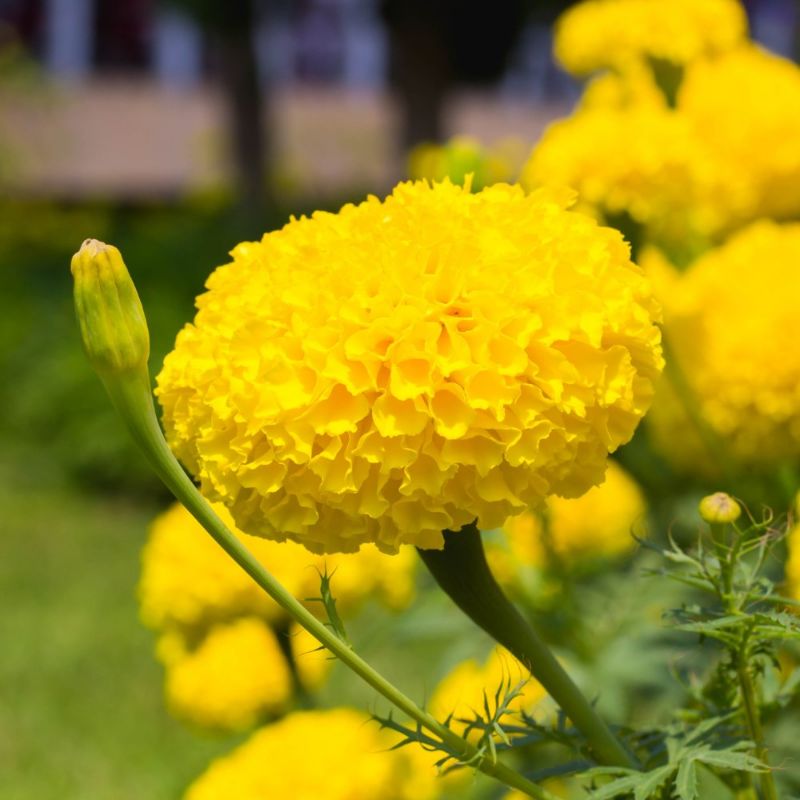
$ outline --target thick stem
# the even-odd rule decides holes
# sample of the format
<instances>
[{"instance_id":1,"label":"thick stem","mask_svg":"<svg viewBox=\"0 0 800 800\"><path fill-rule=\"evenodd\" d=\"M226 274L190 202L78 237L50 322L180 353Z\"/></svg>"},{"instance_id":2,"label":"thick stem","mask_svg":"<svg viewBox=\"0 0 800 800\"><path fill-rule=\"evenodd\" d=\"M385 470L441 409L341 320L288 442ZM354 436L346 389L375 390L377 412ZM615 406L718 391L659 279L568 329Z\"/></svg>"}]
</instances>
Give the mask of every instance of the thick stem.
<instances>
[{"instance_id":1,"label":"thick stem","mask_svg":"<svg viewBox=\"0 0 800 800\"><path fill-rule=\"evenodd\" d=\"M486 560L480 533L474 523L456 531L446 531L444 550L419 550L421 557L440 586L473 621L513 654L542 685L586 738L597 760L602 764L637 769L639 765L634 757L616 737L571 679L546 645L507 598L491 573Z\"/></svg>"},{"instance_id":2,"label":"thick stem","mask_svg":"<svg viewBox=\"0 0 800 800\"><path fill-rule=\"evenodd\" d=\"M111 399L135 440L160 478L175 496L217 542L274 601L356 674L393 704L455 751L462 762L469 762L488 775L538 800L558 800L555 796L502 763L480 754L475 747L421 709L376 671L333 633L284 588L247 549L214 512L182 469L166 444L156 418L146 370L128 376L105 381Z\"/></svg>"}]
</instances>

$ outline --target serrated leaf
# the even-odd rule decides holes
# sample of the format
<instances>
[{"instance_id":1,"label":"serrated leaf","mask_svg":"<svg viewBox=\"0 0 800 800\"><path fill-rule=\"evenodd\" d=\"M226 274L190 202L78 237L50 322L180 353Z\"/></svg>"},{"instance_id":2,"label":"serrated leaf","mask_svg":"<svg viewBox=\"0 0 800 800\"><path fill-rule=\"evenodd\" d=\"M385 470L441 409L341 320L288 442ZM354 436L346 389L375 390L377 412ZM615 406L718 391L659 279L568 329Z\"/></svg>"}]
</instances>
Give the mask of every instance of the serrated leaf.
<instances>
[{"instance_id":1,"label":"serrated leaf","mask_svg":"<svg viewBox=\"0 0 800 800\"><path fill-rule=\"evenodd\" d=\"M589 795L590 800L608 800L628 794L635 790L641 778L641 773L632 774L617 779L596 790L592 791Z\"/></svg>"},{"instance_id":2,"label":"serrated leaf","mask_svg":"<svg viewBox=\"0 0 800 800\"><path fill-rule=\"evenodd\" d=\"M680 800L694 800L698 797L697 774L696 762L692 759L688 759L681 762L678 768L675 783L675 792Z\"/></svg>"},{"instance_id":3,"label":"serrated leaf","mask_svg":"<svg viewBox=\"0 0 800 800\"><path fill-rule=\"evenodd\" d=\"M646 800L652 796L656 791L668 778L674 771L674 765L669 764L664 766L643 775L641 781L635 786L634 795L635 800Z\"/></svg>"}]
</instances>

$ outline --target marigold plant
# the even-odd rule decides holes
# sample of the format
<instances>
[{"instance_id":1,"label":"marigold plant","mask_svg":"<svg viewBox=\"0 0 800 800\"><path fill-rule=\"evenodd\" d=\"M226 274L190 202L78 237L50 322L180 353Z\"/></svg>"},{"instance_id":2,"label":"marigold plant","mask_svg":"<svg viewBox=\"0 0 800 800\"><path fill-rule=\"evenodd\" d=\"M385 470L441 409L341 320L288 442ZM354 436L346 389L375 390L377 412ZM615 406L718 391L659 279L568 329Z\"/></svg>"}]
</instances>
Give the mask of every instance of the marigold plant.
<instances>
[{"instance_id":1,"label":"marigold plant","mask_svg":"<svg viewBox=\"0 0 800 800\"><path fill-rule=\"evenodd\" d=\"M240 530L270 538L295 540L318 552L354 551L367 541L390 553L404 543L441 548L443 532L475 521L486 530L553 494L578 496L603 479L606 455L628 440L648 407L662 364L656 305L620 234L566 208L569 198L562 193L526 193L517 186L497 185L475 194L446 182L401 184L383 203L375 198L333 214L317 213L233 250L234 261L213 273L193 324L184 328L157 381L170 446L199 480L205 495L228 506Z\"/></svg>"}]
</instances>

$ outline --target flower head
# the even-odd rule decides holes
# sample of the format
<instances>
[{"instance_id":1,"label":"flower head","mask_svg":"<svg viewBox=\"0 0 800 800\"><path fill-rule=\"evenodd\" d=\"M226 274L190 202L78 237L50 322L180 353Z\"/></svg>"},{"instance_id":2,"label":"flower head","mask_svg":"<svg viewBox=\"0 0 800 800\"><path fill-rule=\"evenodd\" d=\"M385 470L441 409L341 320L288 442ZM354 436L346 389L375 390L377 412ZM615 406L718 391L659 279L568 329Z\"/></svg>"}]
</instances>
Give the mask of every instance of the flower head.
<instances>
[{"instance_id":1,"label":"flower head","mask_svg":"<svg viewBox=\"0 0 800 800\"><path fill-rule=\"evenodd\" d=\"M630 551L635 543L632 534L635 525L646 512L647 507L639 485L615 462L610 460L604 483L577 499L549 498L544 517L534 512L526 512L509 520L504 527L506 538L505 546L489 546L489 555L497 573L513 582L515 573L519 568L530 567L543 568L553 557L564 563L575 563L582 559L615 557Z\"/></svg>"},{"instance_id":2,"label":"flower head","mask_svg":"<svg viewBox=\"0 0 800 800\"><path fill-rule=\"evenodd\" d=\"M443 529L458 529L475 520L486 530L553 494L578 496L602 480L607 455L629 439L647 408L662 364L656 306L641 270L632 263L621 235L567 209L565 193L527 195L519 186L497 185L474 195L450 184L402 183L383 203L373 197L338 214L317 213L233 250L233 262L212 274L194 323L183 330L157 381L170 447L199 479L205 495L227 504L240 530L275 539L292 539L315 551L354 551L367 541L390 553L404 543L441 548Z\"/></svg>"},{"instance_id":3,"label":"flower head","mask_svg":"<svg viewBox=\"0 0 800 800\"><path fill-rule=\"evenodd\" d=\"M675 361L688 382L703 418L742 465L759 466L797 457L800 452L800 350L787 344L787 338L796 327L800 288L797 266L800 261L800 224L779 224L763 221L742 230L724 244L696 260L686 272L664 285L665 328ZM649 421L656 445L675 465L689 472L710 472L714 470L702 440L666 377L659 387Z\"/></svg>"},{"instance_id":4,"label":"flower head","mask_svg":"<svg viewBox=\"0 0 800 800\"><path fill-rule=\"evenodd\" d=\"M556 57L566 70L576 75L586 75L605 68L619 69L625 67L632 61L650 58L682 65L704 56L726 51L741 42L747 34L747 18L742 4L736 0L585 0L568 9L557 21L555 48Z\"/></svg>"},{"instance_id":5,"label":"flower head","mask_svg":"<svg viewBox=\"0 0 800 800\"><path fill-rule=\"evenodd\" d=\"M396 741L389 732L379 729L377 724L368 724L365 715L352 709L338 708L333 710L297 712L258 731L233 752L214 761L186 792L185 800L217 800L228 797L240 800L263 800L267 798L323 798L333 800L433 800L439 795L439 785L430 761L430 754L415 746L391 750Z\"/></svg>"},{"instance_id":6,"label":"flower head","mask_svg":"<svg viewBox=\"0 0 800 800\"><path fill-rule=\"evenodd\" d=\"M257 616L274 623L284 623L284 613L227 555L206 533L183 506L175 504L153 522L142 556L142 570L139 587L141 615L145 624L162 632L176 630L192 637L217 622L230 621L242 616ZM356 554L322 558L293 543L272 542L239 533L250 550L281 582L295 597L308 598L319 595L320 571L333 572L332 585L338 609L345 616L354 614L371 596L394 610L404 608L413 599L415 561L413 551L391 559L370 545ZM221 505L215 505L215 511L231 526L230 513ZM308 608L317 614L321 609L320 603L311 603Z\"/></svg>"},{"instance_id":7,"label":"flower head","mask_svg":"<svg viewBox=\"0 0 800 800\"><path fill-rule=\"evenodd\" d=\"M292 677L288 663L274 632L262 619L246 617L232 622L213 626L193 650L183 641L175 641L179 634L166 634L174 641L161 644L160 651L166 663L165 694L171 714L198 727L228 731L245 731L266 718L282 713L288 708L293 696Z\"/></svg>"},{"instance_id":8,"label":"flower head","mask_svg":"<svg viewBox=\"0 0 800 800\"><path fill-rule=\"evenodd\" d=\"M794 220L800 213L800 149L796 145L800 135L800 65L751 45L740 47L716 59L695 63L688 69L678 96L678 109L693 126L720 164L737 175L740 193L745 192L732 222L740 224L763 217Z\"/></svg>"}]
</instances>

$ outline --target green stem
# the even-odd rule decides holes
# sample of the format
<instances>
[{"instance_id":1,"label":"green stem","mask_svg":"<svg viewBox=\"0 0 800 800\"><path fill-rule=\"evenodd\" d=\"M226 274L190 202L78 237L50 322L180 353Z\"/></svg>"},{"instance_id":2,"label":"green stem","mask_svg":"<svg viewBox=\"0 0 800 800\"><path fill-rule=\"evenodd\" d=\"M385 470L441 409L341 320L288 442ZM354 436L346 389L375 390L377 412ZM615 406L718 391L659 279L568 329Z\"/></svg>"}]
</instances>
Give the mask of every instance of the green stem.
<instances>
[{"instance_id":1,"label":"green stem","mask_svg":"<svg viewBox=\"0 0 800 800\"><path fill-rule=\"evenodd\" d=\"M155 414L147 371L143 370L104 381L111 399L135 440L160 478L175 496L228 554L283 609L354 672L395 706L457 753L461 762L469 762L488 775L538 800L558 800L555 796L505 765L482 754L472 745L420 708L376 671L333 633L284 588L247 549L214 512L182 469L166 444Z\"/></svg>"},{"instance_id":2,"label":"green stem","mask_svg":"<svg viewBox=\"0 0 800 800\"><path fill-rule=\"evenodd\" d=\"M762 800L778 800L778 796L773 773L769 767L768 752L765 744L759 709L752 677L747 662L745 642L737 655L737 674L739 681L743 709L749 736L756 746L755 755L767 766L767 770L759 773Z\"/></svg>"},{"instance_id":3,"label":"green stem","mask_svg":"<svg viewBox=\"0 0 800 800\"><path fill-rule=\"evenodd\" d=\"M549 649L505 595L491 573L486 560L480 533L474 523L456 531L446 531L444 550L419 550L420 556L440 586L473 621L513 654L542 685L586 738L598 761L606 765L637 769L641 768L635 758L616 737L578 688Z\"/></svg>"}]
</instances>

